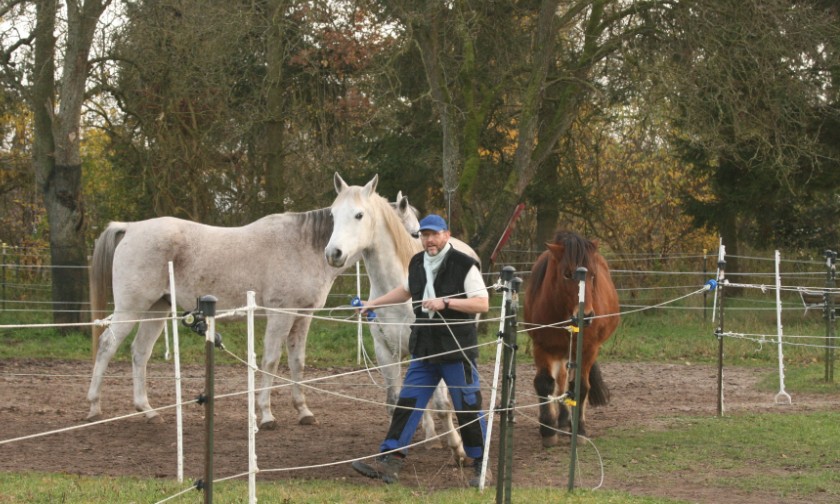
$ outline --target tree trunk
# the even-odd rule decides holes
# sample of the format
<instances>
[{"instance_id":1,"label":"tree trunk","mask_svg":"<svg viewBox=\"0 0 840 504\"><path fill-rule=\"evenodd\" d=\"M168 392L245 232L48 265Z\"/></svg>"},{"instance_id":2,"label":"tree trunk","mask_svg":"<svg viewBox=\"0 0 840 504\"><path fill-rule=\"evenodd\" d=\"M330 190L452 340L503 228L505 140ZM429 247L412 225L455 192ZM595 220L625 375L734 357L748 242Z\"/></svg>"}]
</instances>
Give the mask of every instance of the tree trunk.
<instances>
[{"instance_id":1,"label":"tree trunk","mask_svg":"<svg viewBox=\"0 0 840 504\"><path fill-rule=\"evenodd\" d=\"M438 23L434 22L428 22L419 27L415 25L415 34L427 80L434 108L440 119L442 137L441 160L443 180L443 194L446 205L447 215L447 221L454 225L453 219L457 220L460 213L458 207L456 191L458 187L459 169L461 158L459 137L461 130L456 108L451 102L451 98L444 75L440 59L441 49L439 43ZM451 208L454 203L456 208Z\"/></svg>"},{"instance_id":2,"label":"tree trunk","mask_svg":"<svg viewBox=\"0 0 840 504\"><path fill-rule=\"evenodd\" d=\"M32 105L35 125L35 147L33 156L37 182L43 194L49 227L52 270L53 320L57 323L77 323L87 319L82 310L87 288L86 273L86 249L84 241L85 218L81 197L80 119L88 70L88 58L97 21L110 0L89 0L83 4L67 2L67 39L59 93L57 93L54 63L56 56L55 26L57 14L56 0L42 0L36 4L35 75L33 79ZM56 94L61 97L57 114L55 110Z\"/></svg>"},{"instance_id":3,"label":"tree trunk","mask_svg":"<svg viewBox=\"0 0 840 504\"><path fill-rule=\"evenodd\" d=\"M532 204L536 212L536 230L533 247L539 250L543 250L546 243L552 241L558 226L559 214L559 196L556 191L559 184L558 165L560 161L558 156L553 155L548 158L547 162L542 163L538 169L536 179L540 182L534 185L532 192L538 195L532 199Z\"/></svg>"},{"instance_id":4,"label":"tree trunk","mask_svg":"<svg viewBox=\"0 0 840 504\"><path fill-rule=\"evenodd\" d=\"M284 36L283 20L287 6L285 1L274 1L269 3L267 25L269 29L266 36L267 72L265 91L267 118L263 126L264 133L260 143L260 153L264 167L266 196L263 205L263 211L270 213L281 213L285 211L286 181L287 181L284 151L285 147L285 130L284 121L286 105L283 70L283 62L286 57L287 43Z\"/></svg>"}]
</instances>

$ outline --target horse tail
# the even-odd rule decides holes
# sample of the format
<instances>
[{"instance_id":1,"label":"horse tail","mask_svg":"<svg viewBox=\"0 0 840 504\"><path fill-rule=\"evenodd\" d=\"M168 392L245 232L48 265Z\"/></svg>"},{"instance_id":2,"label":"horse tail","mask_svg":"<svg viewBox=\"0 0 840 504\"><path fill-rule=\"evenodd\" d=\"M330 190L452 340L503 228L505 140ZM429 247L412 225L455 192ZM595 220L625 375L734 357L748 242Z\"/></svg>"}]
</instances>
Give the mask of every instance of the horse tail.
<instances>
[{"instance_id":1,"label":"horse tail","mask_svg":"<svg viewBox=\"0 0 840 504\"><path fill-rule=\"evenodd\" d=\"M115 249L127 229L127 223L111 222L96 241L89 272L89 276L91 311L92 320L102 320L106 315L105 310L110 289L111 291L113 260ZM92 329L93 352L95 357L99 337L104 331L103 327L93 324Z\"/></svg>"},{"instance_id":2,"label":"horse tail","mask_svg":"<svg viewBox=\"0 0 840 504\"><path fill-rule=\"evenodd\" d=\"M605 406L609 404L610 398L610 392L606 384L603 379L597 360L591 368L589 375L590 389L587 396L590 405L595 406Z\"/></svg>"}]
</instances>

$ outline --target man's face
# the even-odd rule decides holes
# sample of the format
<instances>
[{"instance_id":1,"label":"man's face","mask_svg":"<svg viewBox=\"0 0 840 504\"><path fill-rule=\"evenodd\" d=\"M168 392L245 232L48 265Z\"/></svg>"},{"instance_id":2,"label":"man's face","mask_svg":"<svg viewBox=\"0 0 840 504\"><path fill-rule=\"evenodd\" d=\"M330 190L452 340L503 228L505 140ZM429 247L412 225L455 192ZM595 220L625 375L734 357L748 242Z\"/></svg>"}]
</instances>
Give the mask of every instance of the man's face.
<instances>
[{"instance_id":1,"label":"man's face","mask_svg":"<svg viewBox=\"0 0 840 504\"><path fill-rule=\"evenodd\" d=\"M449 230L437 232L429 230L423 230L421 233L421 242L425 251L431 256L435 256L441 251L448 241L450 234Z\"/></svg>"}]
</instances>

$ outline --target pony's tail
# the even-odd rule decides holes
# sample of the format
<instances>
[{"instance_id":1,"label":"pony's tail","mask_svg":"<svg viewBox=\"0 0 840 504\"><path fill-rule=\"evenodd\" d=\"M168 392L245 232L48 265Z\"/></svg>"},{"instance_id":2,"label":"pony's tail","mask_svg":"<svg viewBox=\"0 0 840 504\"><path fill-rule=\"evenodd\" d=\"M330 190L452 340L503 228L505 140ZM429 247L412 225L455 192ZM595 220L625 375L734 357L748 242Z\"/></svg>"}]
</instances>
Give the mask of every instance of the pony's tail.
<instances>
[{"instance_id":1,"label":"pony's tail","mask_svg":"<svg viewBox=\"0 0 840 504\"><path fill-rule=\"evenodd\" d=\"M590 389L587 396L590 406L605 406L609 404L610 398L610 392L606 384L603 379L597 360L591 368L589 375Z\"/></svg>"},{"instance_id":2,"label":"pony's tail","mask_svg":"<svg viewBox=\"0 0 840 504\"><path fill-rule=\"evenodd\" d=\"M106 315L105 311L112 280L112 272L114 251L127 228L127 223L112 222L101 234L99 238L96 240L89 271L89 278L91 310L91 317L93 321L103 319ZM104 331L103 327L93 324L92 329L92 351L95 359L98 348L99 337Z\"/></svg>"}]
</instances>

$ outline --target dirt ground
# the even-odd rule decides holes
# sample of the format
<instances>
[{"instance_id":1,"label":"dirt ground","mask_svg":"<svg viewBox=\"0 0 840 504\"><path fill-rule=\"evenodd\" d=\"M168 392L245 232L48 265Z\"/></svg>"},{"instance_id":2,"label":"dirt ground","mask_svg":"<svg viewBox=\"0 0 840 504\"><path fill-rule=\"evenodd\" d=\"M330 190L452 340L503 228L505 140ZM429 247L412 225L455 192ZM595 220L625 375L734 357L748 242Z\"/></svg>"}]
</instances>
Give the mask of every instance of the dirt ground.
<instances>
[{"instance_id":1,"label":"dirt ground","mask_svg":"<svg viewBox=\"0 0 840 504\"><path fill-rule=\"evenodd\" d=\"M176 444L175 409L163 411L164 423L152 424L140 416L90 427L83 420L88 410L86 395L91 368L87 363L46 361L0 361L0 441L81 425L85 428L0 445L0 471L51 471L71 474L176 478ZM278 480L292 478L345 480L359 485L382 484L355 474L345 461L374 453L389 424L383 405L384 392L367 373L361 372L317 383L332 394L311 390L307 392L308 404L320 423L314 426L298 425L288 390L281 388L272 395L278 430L257 432L259 480ZM610 406L589 410L589 428L595 439L612 427L632 425L650 429L679 416L714 416L716 411L716 369L705 365L681 365L604 363L601 368L613 394ZM523 357L517 371L517 403L521 408L514 430L514 457L513 480L515 486L549 486L565 491L568 475L568 446L563 444L551 450L542 449L536 425L537 410L526 406L536 402L532 392L533 366ZM603 488L625 490L635 494L677 498L700 503L787 503L799 501L762 494L710 487L702 482L734 475L725 473L691 476L663 473L654 478L622 479L623 471L611 471L610 453L603 453L605 475ZM836 397L796 395L792 406L774 405L772 394L755 390L763 370L728 368L725 373L726 412L797 412L836 409ZM217 399L215 421L215 476L219 478L247 472L246 395ZM467 474L454 464L447 450L413 448L401 475L401 484L429 490L465 486ZM204 430L203 407L193 404L184 407L185 479L191 481L203 477ZM132 413L130 366L126 363L112 363L103 386L103 413L106 419ZM150 363L150 401L155 408L175 403L171 363ZM221 367L216 382L216 395L244 391L247 383L244 367ZM183 400L195 399L204 389L203 368L194 366L183 369ZM595 487L600 479L597 459L584 447L581 452L581 487ZM309 369L306 377L331 376L351 370L344 369ZM489 386L493 369L486 365L481 368L484 387ZM338 464L310 469L287 469L329 463ZM494 455L499 421L493 428Z\"/></svg>"}]
</instances>

